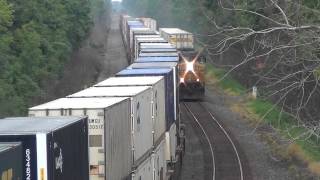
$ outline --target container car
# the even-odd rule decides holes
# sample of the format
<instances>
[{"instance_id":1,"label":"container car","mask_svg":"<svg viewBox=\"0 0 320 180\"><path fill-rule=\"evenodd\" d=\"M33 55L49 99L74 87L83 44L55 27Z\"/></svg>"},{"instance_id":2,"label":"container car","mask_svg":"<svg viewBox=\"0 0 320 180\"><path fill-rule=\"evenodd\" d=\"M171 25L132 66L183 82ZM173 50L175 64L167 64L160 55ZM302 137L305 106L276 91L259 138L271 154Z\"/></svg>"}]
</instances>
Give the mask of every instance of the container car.
<instances>
[{"instance_id":1,"label":"container car","mask_svg":"<svg viewBox=\"0 0 320 180\"><path fill-rule=\"evenodd\" d=\"M130 100L131 113L130 111L131 119L131 125L132 129L131 134L132 153L133 161L132 159L134 165L138 164L144 160L152 151L153 146L152 131L152 108L151 104L152 96L152 89L147 86L139 86L135 87L131 86L129 87L92 87L68 96L68 98L77 98L81 97L85 98L100 97L129 97L131 101ZM126 131L121 133L127 133ZM119 141L115 143L120 143Z\"/></svg>"},{"instance_id":2,"label":"container car","mask_svg":"<svg viewBox=\"0 0 320 180\"><path fill-rule=\"evenodd\" d=\"M166 153L167 154L166 159L168 161L174 161L176 160L175 155L177 144L177 137L178 137L177 133L177 129L180 127L175 124L180 125L180 121L179 123L178 118L177 116L177 121L173 124L171 124L166 133L166 146L168 150ZM176 77L177 75L177 64L179 63L173 62L153 62L149 63L134 63L127 68L130 69L136 69L155 68L159 69L164 68L171 68L174 70L175 74ZM178 107L179 100L176 100L177 105L176 110L177 108L177 114L179 114L179 105Z\"/></svg>"},{"instance_id":3,"label":"container car","mask_svg":"<svg viewBox=\"0 0 320 180\"><path fill-rule=\"evenodd\" d=\"M22 169L23 165L22 146L21 142L0 142L0 174L1 180L23 180L22 176L23 172Z\"/></svg>"},{"instance_id":4,"label":"container car","mask_svg":"<svg viewBox=\"0 0 320 180\"><path fill-rule=\"evenodd\" d=\"M144 25L145 26L151 29L152 30L156 31L157 29L157 22L156 20L151 18L147 18L143 17L144 18L140 18Z\"/></svg>"},{"instance_id":5,"label":"container car","mask_svg":"<svg viewBox=\"0 0 320 180\"><path fill-rule=\"evenodd\" d=\"M141 43L140 46L141 49L147 48L151 49L155 48L154 49L162 48L160 49L173 49L171 48L177 49L175 48L169 43Z\"/></svg>"},{"instance_id":6,"label":"container car","mask_svg":"<svg viewBox=\"0 0 320 180\"><path fill-rule=\"evenodd\" d=\"M164 140L155 148L153 157L154 167L155 173L154 171L154 176L156 180L158 180L169 179L169 175L167 169L166 151L166 141Z\"/></svg>"},{"instance_id":7,"label":"container car","mask_svg":"<svg viewBox=\"0 0 320 180\"><path fill-rule=\"evenodd\" d=\"M134 54L134 57L135 59L139 57L140 45L142 43L167 43L167 41L160 37L150 36L139 37L137 36L135 40L135 45L133 50Z\"/></svg>"},{"instance_id":8,"label":"container car","mask_svg":"<svg viewBox=\"0 0 320 180\"><path fill-rule=\"evenodd\" d=\"M179 62L179 57L173 56L175 57L170 56L172 57L168 56L169 57L139 57L134 61L138 63L143 63L158 62Z\"/></svg>"},{"instance_id":9,"label":"container car","mask_svg":"<svg viewBox=\"0 0 320 180\"><path fill-rule=\"evenodd\" d=\"M153 48L140 48L139 53L139 54L142 53L177 53L177 50L174 48L157 48L159 49Z\"/></svg>"},{"instance_id":10,"label":"container car","mask_svg":"<svg viewBox=\"0 0 320 180\"><path fill-rule=\"evenodd\" d=\"M148 53L144 52L146 53L140 53L139 52L138 57L177 57L179 56L177 52L168 52L164 53L160 52Z\"/></svg>"},{"instance_id":11,"label":"container car","mask_svg":"<svg viewBox=\"0 0 320 180\"><path fill-rule=\"evenodd\" d=\"M176 105L177 99L177 93L176 95L177 88L177 84L176 79L174 76L174 71L171 67L167 69L163 68L164 69L125 69L116 74L116 77L126 77L131 76L129 77L136 76L164 76L165 80L166 104L166 115L167 122L171 122L167 125L166 130L168 130L169 129L171 124L174 123L177 118L177 108L176 110L177 104Z\"/></svg>"},{"instance_id":12,"label":"container car","mask_svg":"<svg viewBox=\"0 0 320 180\"><path fill-rule=\"evenodd\" d=\"M164 139L164 135L166 130L165 107L165 95L164 78L160 76L150 77L112 77L105 80L93 86L96 87L116 87L121 86L119 87L138 86L147 86L151 87L152 91L152 111L153 131L153 145L156 146L162 140L160 139Z\"/></svg>"},{"instance_id":13,"label":"container car","mask_svg":"<svg viewBox=\"0 0 320 180\"><path fill-rule=\"evenodd\" d=\"M158 32L152 30L148 28L131 28L130 31L130 49L129 47L130 54L130 58L132 59L136 58L133 56L135 55L134 52L135 48L134 50L135 43L134 42L136 41L134 41L136 37L160 37L158 33Z\"/></svg>"},{"instance_id":14,"label":"container car","mask_svg":"<svg viewBox=\"0 0 320 180\"><path fill-rule=\"evenodd\" d=\"M132 28L130 31L130 48L133 48L134 44L134 41L137 36L142 36L153 35L159 37L159 33L156 31L154 31L148 28Z\"/></svg>"},{"instance_id":15,"label":"container car","mask_svg":"<svg viewBox=\"0 0 320 180\"><path fill-rule=\"evenodd\" d=\"M137 44L136 46L137 39L142 39L146 38L153 39L157 39L161 38L159 34L158 33L157 31L155 34L136 34L134 35L132 45L130 49L131 54L130 57L131 57L129 65L130 64L134 61L135 58L136 60L136 54L137 56L136 52ZM163 41L163 38L162 39Z\"/></svg>"},{"instance_id":16,"label":"container car","mask_svg":"<svg viewBox=\"0 0 320 180\"><path fill-rule=\"evenodd\" d=\"M112 97L108 98L61 98L29 109L29 116L70 116L74 115L79 116L88 116L89 122L88 126L89 128L89 156L90 180L119 179L127 178L130 174L133 163L132 161L131 144L130 99L125 97L115 98Z\"/></svg>"},{"instance_id":17,"label":"container car","mask_svg":"<svg viewBox=\"0 0 320 180\"><path fill-rule=\"evenodd\" d=\"M160 180L169 179L169 177L167 171L167 163L164 157L165 157L165 141L163 140L154 150L154 152L152 153L148 159L147 159L140 165L136 167L132 174L132 180L139 180L143 179L150 180Z\"/></svg>"},{"instance_id":18,"label":"container car","mask_svg":"<svg viewBox=\"0 0 320 180\"><path fill-rule=\"evenodd\" d=\"M178 69L178 63L176 62L148 62L140 63L136 62L127 67L127 69L154 69L161 68L159 69L164 68L164 69L168 68L171 68L176 67L175 70L176 71L175 74L176 78L178 74L177 67Z\"/></svg>"},{"instance_id":19,"label":"container car","mask_svg":"<svg viewBox=\"0 0 320 180\"><path fill-rule=\"evenodd\" d=\"M25 118L8 118L0 120L0 142L21 142L22 150L22 158L23 180L89 180L88 153L88 135L87 118L79 117L27 117Z\"/></svg>"},{"instance_id":20,"label":"container car","mask_svg":"<svg viewBox=\"0 0 320 180\"><path fill-rule=\"evenodd\" d=\"M97 84L96 87L102 87L125 86L123 87L130 86L152 86L154 93L154 99L157 99L158 103L154 103L155 115L155 119L160 119L165 118L165 109L163 109L162 104L166 103L161 101L165 99L164 95L164 78L161 76L148 76L146 77L115 77L109 78L104 81ZM165 148L169 148L164 151L169 154L164 155L167 161L174 160L173 155L176 153L172 151L174 144L176 144L175 136L176 138L176 131L171 127L177 127L169 122L165 122L169 128L167 132L164 131L166 126L162 126L160 122L162 121L158 120L159 123L155 123L154 125L156 141L154 141L154 146L157 147L166 137L166 144Z\"/></svg>"},{"instance_id":21,"label":"container car","mask_svg":"<svg viewBox=\"0 0 320 180\"><path fill-rule=\"evenodd\" d=\"M180 50L193 49L194 49L194 38L192 33L182 30L178 28L160 28L159 31L162 37L165 39L175 47Z\"/></svg>"}]
</instances>

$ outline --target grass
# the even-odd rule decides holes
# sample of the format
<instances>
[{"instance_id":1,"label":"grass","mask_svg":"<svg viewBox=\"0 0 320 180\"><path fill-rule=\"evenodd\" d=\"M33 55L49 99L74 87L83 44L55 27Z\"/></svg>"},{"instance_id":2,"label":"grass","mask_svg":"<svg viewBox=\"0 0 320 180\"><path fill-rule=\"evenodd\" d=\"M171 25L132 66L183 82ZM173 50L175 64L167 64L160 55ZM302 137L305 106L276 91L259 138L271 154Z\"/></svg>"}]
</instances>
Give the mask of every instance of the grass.
<instances>
[{"instance_id":1,"label":"grass","mask_svg":"<svg viewBox=\"0 0 320 180\"><path fill-rule=\"evenodd\" d=\"M320 161L320 142L315 135L311 135L306 128L298 125L296 120L289 115L285 112L281 112L279 107L275 106L270 102L257 99L258 100L251 100L247 103L246 108L251 112L252 112L265 122L269 124L279 130L281 134L288 138L293 139L297 138L298 139L294 142L302 148L299 151L304 151L304 155L301 154L301 152L297 152L296 155L299 155L300 160L309 161Z\"/></svg>"},{"instance_id":2,"label":"grass","mask_svg":"<svg viewBox=\"0 0 320 180\"><path fill-rule=\"evenodd\" d=\"M216 68L212 65L210 64L206 64L207 79L211 79L211 83L217 83L219 86L220 87L230 95L240 95L245 93L246 92L246 88L236 81L229 76L226 76L224 79L220 80L225 75L226 71Z\"/></svg>"},{"instance_id":3,"label":"grass","mask_svg":"<svg viewBox=\"0 0 320 180\"><path fill-rule=\"evenodd\" d=\"M255 121L267 123L277 129L282 136L288 139L296 139L287 149L287 153L294 158L298 159L302 161L307 164L310 171L320 176L320 140L314 135L310 134L308 130L303 127L298 125L298 121L291 116L285 112L281 111L281 108L280 108L269 101L258 99L247 99L245 105L241 104L238 108L242 108L241 112L250 112L245 116L250 116L250 118L255 119ZM217 68L212 65L207 65L206 76L209 83L217 84L222 89L229 95L243 95L246 93L246 89L240 83L233 79L229 76L220 81L219 80L225 75L225 71Z\"/></svg>"}]
</instances>

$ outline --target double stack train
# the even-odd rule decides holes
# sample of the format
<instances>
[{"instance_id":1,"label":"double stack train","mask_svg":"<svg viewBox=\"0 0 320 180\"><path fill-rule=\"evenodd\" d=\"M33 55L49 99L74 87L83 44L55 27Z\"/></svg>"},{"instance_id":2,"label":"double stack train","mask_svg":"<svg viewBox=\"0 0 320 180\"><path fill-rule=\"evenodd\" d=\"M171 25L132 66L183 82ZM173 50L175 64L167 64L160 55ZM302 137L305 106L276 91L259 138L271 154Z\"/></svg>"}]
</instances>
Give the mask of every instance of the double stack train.
<instances>
[{"instance_id":1,"label":"double stack train","mask_svg":"<svg viewBox=\"0 0 320 180\"><path fill-rule=\"evenodd\" d=\"M16 158L21 156L21 167L17 161L15 167L11 168L0 162L0 169L4 180L13 177L19 179L40 180L44 179L53 180L79 180L88 178L92 180L121 180L125 179L140 180L162 180L171 179L177 164L181 160L184 142L180 135L179 100L184 99L201 99L204 94L204 68L205 56L194 48L194 38L191 33L175 28L160 28L158 32L156 20L149 18L134 18L127 15L121 15L120 22L120 28L129 63L128 67L115 75L93 86L63 98L30 108L28 118L13 119L8 132L4 123L0 129L0 160L3 153L11 150ZM26 138L34 134L34 141ZM87 141L83 141L83 136L88 136ZM3 120L1 122L9 122L8 118ZM22 121L25 125L18 124ZM66 116L71 116L68 120ZM83 157L88 154L87 158Z\"/></svg>"},{"instance_id":2,"label":"double stack train","mask_svg":"<svg viewBox=\"0 0 320 180\"><path fill-rule=\"evenodd\" d=\"M194 43L194 37L192 33L176 28L160 28L157 32L157 24L155 20L150 18L134 18L127 15L122 15L120 19L120 26L129 63L156 62L178 62L177 66L179 86L179 95L180 99L202 100L205 90L205 82L204 78L205 68L204 64L206 60L205 56L201 49L200 51L195 50Z\"/></svg>"}]
</instances>

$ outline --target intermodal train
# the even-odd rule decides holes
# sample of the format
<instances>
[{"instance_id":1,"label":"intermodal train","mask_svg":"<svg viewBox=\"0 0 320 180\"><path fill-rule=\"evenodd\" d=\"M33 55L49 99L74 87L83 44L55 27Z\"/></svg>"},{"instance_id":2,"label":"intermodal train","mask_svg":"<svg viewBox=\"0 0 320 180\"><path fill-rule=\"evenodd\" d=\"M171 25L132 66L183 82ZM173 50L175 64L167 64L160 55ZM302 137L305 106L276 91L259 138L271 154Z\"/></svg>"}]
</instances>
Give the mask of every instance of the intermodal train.
<instances>
[{"instance_id":1,"label":"intermodal train","mask_svg":"<svg viewBox=\"0 0 320 180\"><path fill-rule=\"evenodd\" d=\"M177 28L160 28L157 32L156 21L150 18L134 18L127 15L121 15L120 26L129 62L129 63L140 62L140 59L144 60L147 59L155 59L155 56L160 61L170 61L173 59L178 58L178 66L179 96L180 100L202 100L205 93L205 67L206 57L202 50L196 50L194 46L194 38L193 34L184 30Z\"/></svg>"},{"instance_id":2,"label":"intermodal train","mask_svg":"<svg viewBox=\"0 0 320 180\"><path fill-rule=\"evenodd\" d=\"M139 180L143 179L152 180L167 180L171 179L182 157L183 145L183 139L180 135L181 127L179 105L180 99L200 99L204 93L204 65L205 59L201 51L195 51L192 34L176 28L162 28L158 30L156 20L149 18L134 18L127 15L121 15L120 28L130 65L112 77L79 92L30 108L26 118L0 119L0 173L2 179L55 180ZM18 159L12 161L2 159Z\"/></svg>"}]
</instances>

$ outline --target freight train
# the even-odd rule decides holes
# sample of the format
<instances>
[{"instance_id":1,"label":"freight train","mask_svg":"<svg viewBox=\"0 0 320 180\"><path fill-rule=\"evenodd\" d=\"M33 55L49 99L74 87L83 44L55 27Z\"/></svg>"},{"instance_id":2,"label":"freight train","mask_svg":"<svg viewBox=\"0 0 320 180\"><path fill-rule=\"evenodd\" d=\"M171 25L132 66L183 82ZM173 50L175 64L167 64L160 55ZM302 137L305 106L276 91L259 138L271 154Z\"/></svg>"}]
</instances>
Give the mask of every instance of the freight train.
<instances>
[{"instance_id":1,"label":"freight train","mask_svg":"<svg viewBox=\"0 0 320 180\"><path fill-rule=\"evenodd\" d=\"M172 59L178 59L178 66L177 64L179 87L179 96L180 100L202 100L205 93L205 77L204 79L206 57L202 50L199 51L194 48L194 37L192 33L176 28L161 28L157 31L155 20L148 18L133 18L127 15L122 15L121 18L120 25L129 63L137 62L141 64L143 58L143 62L154 61L160 61L164 62L171 61L175 61Z\"/></svg>"},{"instance_id":2,"label":"freight train","mask_svg":"<svg viewBox=\"0 0 320 180\"><path fill-rule=\"evenodd\" d=\"M17 179L40 180L44 179L53 180L125 180L170 180L182 157L183 139L180 135L179 104L180 99L201 98L204 92L203 64L204 59L202 54L194 50L192 34L181 30L161 28L158 33L156 20L149 18L133 18L127 15L121 15L120 28L130 66L111 77L91 87L59 99L29 108L29 117L25 118L5 119L0 119L0 158L7 158L5 154L11 153L10 157L18 158L18 161L6 161L6 164L0 163L0 172L4 180L13 177Z\"/></svg>"}]
</instances>

